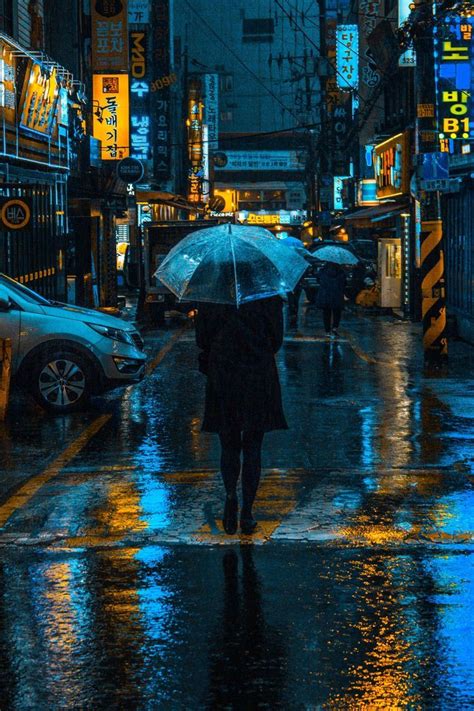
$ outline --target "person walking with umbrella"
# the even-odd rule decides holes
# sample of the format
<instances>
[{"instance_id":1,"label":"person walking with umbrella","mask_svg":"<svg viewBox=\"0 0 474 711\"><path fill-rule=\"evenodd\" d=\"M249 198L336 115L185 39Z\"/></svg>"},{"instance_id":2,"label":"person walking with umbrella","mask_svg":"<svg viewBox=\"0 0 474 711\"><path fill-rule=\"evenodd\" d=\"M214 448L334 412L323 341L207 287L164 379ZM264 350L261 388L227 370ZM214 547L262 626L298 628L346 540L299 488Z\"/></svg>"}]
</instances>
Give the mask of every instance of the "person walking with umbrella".
<instances>
[{"instance_id":1,"label":"person walking with umbrella","mask_svg":"<svg viewBox=\"0 0 474 711\"><path fill-rule=\"evenodd\" d=\"M305 260L293 250L282 245L262 228L223 225L194 233L174 248L157 272L157 276L182 299L199 302L196 320L196 338L199 349L199 369L207 376L205 406L202 430L219 434L221 448L221 473L226 493L222 525L227 534L233 534L237 531L239 514L237 487L241 477L242 505L240 513L240 529L243 534L252 534L257 526L252 510L261 475L261 449L265 433L276 429L287 429L275 356L283 342L283 295L293 289L307 266Z\"/></svg>"},{"instance_id":2,"label":"person walking with umbrella","mask_svg":"<svg viewBox=\"0 0 474 711\"><path fill-rule=\"evenodd\" d=\"M346 277L341 265L353 265L358 263L358 258L351 252L343 247L330 245L322 247L314 252L314 258L326 262L318 274L319 286L316 301L316 306L322 309L324 326L327 337L337 337L339 324L344 306L344 294L346 283Z\"/></svg>"}]
</instances>

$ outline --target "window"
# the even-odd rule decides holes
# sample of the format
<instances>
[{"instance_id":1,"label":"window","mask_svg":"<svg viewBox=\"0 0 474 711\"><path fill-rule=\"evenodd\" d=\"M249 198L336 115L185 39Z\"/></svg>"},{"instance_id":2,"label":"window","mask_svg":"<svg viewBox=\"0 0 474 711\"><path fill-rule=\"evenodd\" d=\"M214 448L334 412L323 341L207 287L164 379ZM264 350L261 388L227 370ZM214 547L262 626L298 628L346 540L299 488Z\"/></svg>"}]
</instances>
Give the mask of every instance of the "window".
<instances>
[{"instance_id":1,"label":"window","mask_svg":"<svg viewBox=\"0 0 474 711\"><path fill-rule=\"evenodd\" d=\"M11 35L13 34L13 0L0 0L0 31L3 31Z\"/></svg>"},{"instance_id":2,"label":"window","mask_svg":"<svg viewBox=\"0 0 474 711\"><path fill-rule=\"evenodd\" d=\"M243 43L266 43L273 42L274 28L274 21L271 17L267 19L243 19Z\"/></svg>"},{"instance_id":3,"label":"window","mask_svg":"<svg viewBox=\"0 0 474 711\"><path fill-rule=\"evenodd\" d=\"M219 77L219 89L221 94L233 93L233 87L234 89L233 74L221 74Z\"/></svg>"},{"instance_id":4,"label":"window","mask_svg":"<svg viewBox=\"0 0 474 711\"><path fill-rule=\"evenodd\" d=\"M232 111L221 111L220 114L220 120L223 122L231 122L233 119L233 115Z\"/></svg>"}]
</instances>

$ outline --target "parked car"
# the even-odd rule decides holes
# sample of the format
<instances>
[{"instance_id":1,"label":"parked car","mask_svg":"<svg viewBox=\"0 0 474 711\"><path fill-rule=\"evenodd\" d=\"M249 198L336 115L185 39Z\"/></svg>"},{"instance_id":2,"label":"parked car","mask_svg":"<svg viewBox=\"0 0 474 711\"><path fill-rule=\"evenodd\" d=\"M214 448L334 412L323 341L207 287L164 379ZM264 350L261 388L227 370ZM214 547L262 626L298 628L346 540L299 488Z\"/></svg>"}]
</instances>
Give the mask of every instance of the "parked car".
<instances>
[{"instance_id":1,"label":"parked car","mask_svg":"<svg viewBox=\"0 0 474 711\"><path fill-rule=\"evenodd\" d=\"M97 311L48 300L25 286L0 273L0 337L12 339L12 375L15 382L25 387L42 407L50 411L62 414L84 407L91 396L116 387L138 382L145 374L146 355L143 351L143 340L134 325L121 319Z\"/></svg>"}]
</instances>

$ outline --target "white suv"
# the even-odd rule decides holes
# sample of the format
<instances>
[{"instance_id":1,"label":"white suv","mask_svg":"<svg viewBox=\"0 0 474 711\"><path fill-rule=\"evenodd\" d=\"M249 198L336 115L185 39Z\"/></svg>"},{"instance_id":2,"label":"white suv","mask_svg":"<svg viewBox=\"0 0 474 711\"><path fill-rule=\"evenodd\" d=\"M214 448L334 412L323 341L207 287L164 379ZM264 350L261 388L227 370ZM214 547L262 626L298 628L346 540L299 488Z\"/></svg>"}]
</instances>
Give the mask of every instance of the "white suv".
<instances>
[{"instance_id":1,"label":"white suv","mask_svg":"<svg viewBox=\"0 0 474 711\"><path fill-rule=\"evenodd\" d=\"M0 338L10 338L12 343L12 374L16 382L26 387L42 407L57 413L66 413L83 407L88 401L90 396L118 386L128 385L140 381L145 373L146 357L141 336L133 324L100 312L57 302L51 302L30 289L0 273Z\"/></svg>"}]
</instances>

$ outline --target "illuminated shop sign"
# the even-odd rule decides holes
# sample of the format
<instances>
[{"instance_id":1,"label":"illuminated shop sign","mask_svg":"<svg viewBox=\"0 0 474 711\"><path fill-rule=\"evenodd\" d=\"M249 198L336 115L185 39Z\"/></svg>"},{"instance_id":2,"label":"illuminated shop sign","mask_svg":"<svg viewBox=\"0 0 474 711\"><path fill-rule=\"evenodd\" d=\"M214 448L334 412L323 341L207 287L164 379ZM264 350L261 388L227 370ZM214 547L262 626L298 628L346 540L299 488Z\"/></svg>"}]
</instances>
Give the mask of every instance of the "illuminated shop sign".
<instances>
[{"instance_id":1,"label":"illuminated shop sign","mask_svg":"<svg viewBox=\"0 0 474 711\"><path fill-rule=\"evenodd\" d=\"M338 25L336 29L336 49L337 85L341 90L346 91L358 88L358 66L359 44L358 25Z\"/></svg>"},{"instance_id":2,"label":"illuminated shop sign","mask_svg":"<svg viewBox=\"0 0 474 711\"><path fill-rule=\"evenodd\" d=\"M402 195L409 192L409 148L408 135L406 132L399 134L376 146L374 150L374 168L376 184L377 188L376 193L378 199L392 197Z\"/></svg>"},{"instance_id":3,"label":"illuminated shop sign","mask_svg":"<svg viewBox=\"0 0 474 711\"><path fill-rule=\"evenodd\" d=\"M0 116L3 116L8 123L15 124L16 100L15 80L16 66L16 60L11 47L0 42Z\"/></svg>"},{"instance_id":4,"label":"illuminated shop sign","mask_svg":"<svg viewBox=\"0 0 474 711\"><path fill-rule=\"evenodd\" d=\"M190 202L197 203L202 202L203 196L204 161L203 148L203 105L201 97L201 82L197 79L192 79L189 84L188 91L188 116L187 120L188 132L188 156L190 166L188 176L188 198Z\"/></svg>"},{"instance_id":5,"label":"illuminated shop sign","mask_svg":"<svg viewBox=\"0 0 474 711\"><path fill-rule=\"evenodd\" d=\"M474 18L447 17L444 23L435 28L435 45L436 89L438 112L438 125L439 137L442 143L449 139L470 139L474 138Z\"/></svg>"},{"instance_id":6,"label":"illuminated shop sign","mask_svg":"<svg viewBox=\"0 0 474 711\"><path fill-rule=\"evenodd\" d=\"M344 181L349 179L351 176L336 176L333 178L334 182L334 192L333 194L334 210L344 210Z\"/></svg>"},{"instance_id":7,"label":"illuminated shop sign","mask_svg":"<svg viewBox=\"0 0 474 711\"><path fill-rule=\"evenodd\" d=\"M126 0L92 0L91 5L92 40L92 66L94 72L106 72L128 71L127 4Z\"/></svg>"},{"instance_id":8,"label":"illuminated shop sign","mask_svg":"<svg viewBox=\"0 0 474 711\"><path fill-rule=\"evenodd\" d=\"M131 112L131 122L130 135L131 149L130 156L146 162L151 156L151 125L150 92L150 78L148 72L149 67L147 51L147 30L130 32L130 63L131 81L130 90Z\"/></svg>"},{"instance_id":9,"label":"illuminated shop sign","mask_svg":"<svg viewBox=\"0 0 474 711\"><path fill-rule=\"evenodd\" d=\"M154 174L157 179L167 180L171 174L170 119L170 87L169 82L153 92L152 99L153 121L154 125L153 138L153 152ZM152 26L153 30L153 60L152 64L155 78L170 77L171 71L170 0L162 0L158 2L153 2L151 6L153 10Z\"/></svg>"},{"instance_id":10,"label":"illuminated shop sign","mask_svg":"<svg viewBox=\"0 0 474 711\"><path fill-rule=\"evenodd\" d=\"M148 24L150 21L149 0L128 0L128 22L131 24Z\"/></svg>"},{"instance_id":11,"label":"illuminated shop sign","mask_svg":"<svg viewBox=\"0 0 474 711\"><path fill-rule=\"evenodd\" d=\"M359 206L369 206L378 204L377 193L377 184L375 179L364 179L359 181L358 188L358 195L357 202Z\"/></svg>"},{"instance_id":12,"label":"illuminated shop sign","mask_svg":"<svg viewBox=\"0 0 474 711\"><path fill-rule=\"evenodd\" d=\"M398 0L398 26L400 27L408 18L411 12L411 4L413 7L413 0ZM398 63L400 67L411 67L416 65L416 56L414 48L410 48L400 55Z\"/></svg>"},{"instance_id":13,"label":"illuminated shop sign","mask_svg":"<svg viewBox=\"0 0 474 711\"><path fill-rule=\"evenodd\" d=\"M217 74L206 74L204 77L204 122L208 127L208 131L209 149L214 150L218 150L218 135L219 113L218 100L219 78Z\"/></svg>"},{"instance_id":14,"label":"illuminated shop sign","mask_svg":"<svg viewBox=\"0 0 474 711\"><path fill-rule=\"evenodd\" d=\"M304 170L304 162L301 161L296 151L236 151L230 150L225 152L227 159L227 163L221 168L224 170L243 170L247 171L252 170L270 170L299 171ZM215 167L220 170L220 165Z\"/></svg>"},{"instance_id":15,"label":"illuminated shop sign","mask_svg":"<svg viewBox=\"0 0 474 711\"><path fill-rule=\"evenodd\" d=\"M59 89L58 112L58 124L65 127L69 127L69 93L66 87L62 87Z\"/></svg>"},{"instance_id":16,"label":"illuminated shop sign","mask_svg":"<svg viewBox=\"0 0 474 711\"><path fill-rule=\"evenodd\" d=\"M20 121L20 128L27 129L46 136L50 136L53 128L57 101L59 92L56 69L47 70L37 63L32 63L27 74L27 83L24 88Z\"/></svg>"},{"instance_id":17,"label":"illuminated shop sign","mask_svg":"<svg viewBox=\"0 0 474 711\"><path fill-rule=\"evenodd\" d=\"M130 156L129 143L129 78L127 74L111 75L93 75L93 134L95 138L101 141L101 160L118 160Z\"/></svg>"}]
</instances>

